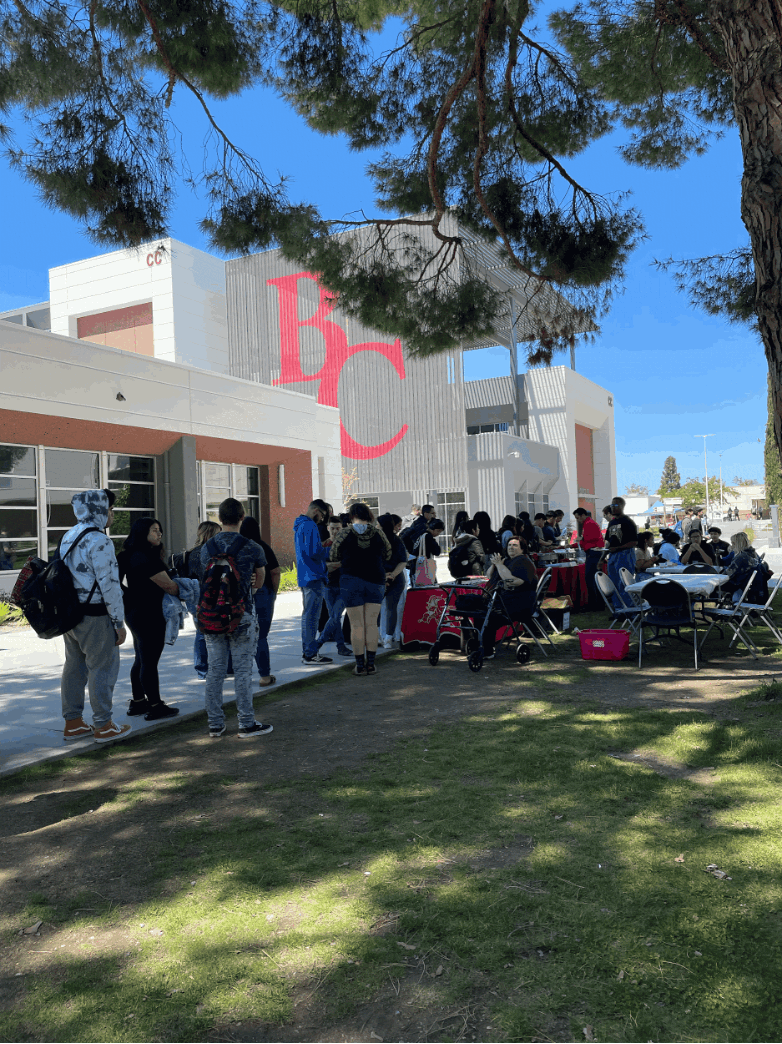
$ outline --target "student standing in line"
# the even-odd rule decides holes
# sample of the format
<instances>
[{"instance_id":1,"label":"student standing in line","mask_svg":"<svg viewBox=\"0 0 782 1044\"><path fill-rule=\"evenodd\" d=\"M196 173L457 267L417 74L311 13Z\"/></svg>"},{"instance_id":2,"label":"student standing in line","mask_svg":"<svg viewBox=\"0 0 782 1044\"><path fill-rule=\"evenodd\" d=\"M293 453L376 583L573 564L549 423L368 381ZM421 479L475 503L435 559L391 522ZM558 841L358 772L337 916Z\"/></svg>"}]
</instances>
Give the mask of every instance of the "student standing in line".
<instances>
[{"instance_id":1,"label":"student standing in line","mask_svg":"<svg viewBox=\"0 0 782 1044\"><path fill-rule=\"evenodd\" d=\"M326 623L318 639L319 648L328 642L336 642L338 655L349 657L353 655L352 649L348 647L343 636L343 616L345 609L345 604L341 594L340 586L341 572L340 563L328 561L326 564L328 571L324 592L325 601L328 611ZM339 518L333 516L328 526L329 538L326 547L330 553L330 548L338 535L344 528Z\"/></svg>"},{"instance_id":2,"label":"student standing in line","mask_svg":"<svg viewBox=\"0 0 782 1044\"><path fill-rule=\"evenodd\" d=\"M463 523L469 519L469 513L465 510L459 510L455 516L451 534L451 543L454 544L459 536L462 532Z\"/></svg>"},{"instance_id":3,"label":"student standing in line","mask_svg":"<svg viewBox=\"0 0 782 1044\"><path fill-rule=\"evenodd\" d=\"M312 501L305 513L297 517L294 523L295 553L298 585L302 592L303 605L302 616L302 662L309 665L321 665L334 662L332 658L320 655L317 630L324 598L327 575L326 562L329 557L329 550L323 547L319 527L327 511L323 501Z\"/></svg>"},{"instance_id":4,"label":"student standing in line","mask_svg":"<svg viewBox=\"0 0 782 1044\"><path fill-rule=\"evenodd\" d=\"M203 571L201 565L201 550L204 543L220 532L220 524L210 521L200 522L198 527L195 545L183 555L181 575L203 582ZM207 649L204 635L197 629L194 641L194 668L199 678L206 679L208 667ZM229 673L233 673L232 668L229 661Z\"/></svg>"},{"instance_id":5,"label":"student standing in line","mask_svg":"<svg viewBox=\"0 0 782 1044\"><path fill-rule=\"evenodd\" d=\"M502 545L492 526L491 519L488 513L484 511L476 511L473 517L474 521L478 523L480 534L480 541L483 547L485 555L484 566L484 573L487 574L491 566L491 562L493 555L503 553Z\"/></svg>"},{"instance_id":6,"label":"student standing in line","mask_svg":"<svg viewBox=\"0 0 782 1044\"><path fill-rule=\"evenodd\" d=\"M179 588L163 561L163 534L160 522L152 517L141 517L134 522L118 557L120 581L126 581L124 597L126 619L133 638L135 659L130 671L132 697L126 714L130 716L143 714L148 721L176 716L180 709L165 704L160 696L158 665L165 643L166 622L163 613L163 599L165 592L179 598Z\"/></svg>"},{"instance_id":7,"label":"student standing in line","mask_svg":"<svg viewBox=\"0 0 782 1044\"><path fill-rule=\"evenodd\" d=\"M503 520L498 534L501 545L503 555L506 555L508 541L514 536L519 536L516 518L511 515L506 515Z\"/></svg>"},{"instance_id":8,"label":"student standing in line","mask_svg":"<svg viewBox=\"0 0 782 1044\"><path fill-rule=\"evenodd\" d=\"M254 601L259 630L255 656L255 660L260 676L260 687L265 688L275 684L277 679L271 672L268 636L273 618L275 603L280 582L281 572L278 559L270 545L262 540L258 521L253 516L245 516L240 526L239 533L243 536L259 545L263 551L266 560L264 584L254 590Z\"/></svg>"},{"instance_id":9,"label":"student standing in line","mask_svg":"<svg viewBox=\"0 0 782 1044\"><path fill-rule=\"evenodd\" d=\"M244 605L244 612L237 627L230 633L206 633L209 665L205 688L205 699L210 738L220 738L226 731L223 692L229 649L232 654L239 739L250 739L273 732L273 726L255 720L252 695L252 666L257 647L258 629L253 592L264 585L266 562L264 552L258 544L242 536L239 530L245 514L242 504L234 498L228 498L219 505L218 514L222 531L204 544L200 553L206 588L202 586L202 599L209 584L209 561L222 554L232 558L239 576L238 595Z\"/></svg>"},{"instance_id":10,"label":"student standing in line","mask_svg":"<svg viewBox=\"0 0 782 1044\"><path fill-rule=\"evenodd\" d=\"M385 632L381 642L385 648L395 648L394 634L397 628L397 617L399 602L405 587L405 569L408 558L407 551L395 531L397 527L395 520L398 516L387 513L378 518L378 525L385 535L391 547L391 556L386 563L385 590L382 607L385 611Z\"/></svg>"},{"instance_id":11,"label":"student standing in line","mask_svg":"<svg viewBox=\"0 0 782 1044\"><path fill-rule=\"evenodd\" d=\"M390 560L392 552L391 546L383 531L376 524L371 510L364 503L354 503L349 510L351 526L338 534L330 550L330 560L341 563L340 588L350 621L352 645L356 661L355 674L361 676L376 674L375 659L378 643L378 619L385 591L386 563Z\"/></svg>"},{"instance_id":12,"label":"student standing in line","mask_svg":"<svg viewBox=\"0 0 782 1044\"><path fill-rule=\"evenodd\" d=\"M78 599L85 609L85 615L81 622L64 634L65 659L61 681L62 714L65 721L64 739L68 741L91 737L100 742L125 738L131 731L130 724L118 725L112 721L113 692L119 672L119 647L126 639L123 602L114 545L104 530L112 524L115 495L112 491L92 489L74 494L71 501L77 523L62 536L59 552L71 574ZM84 722L85 685L88 689L93 719L92 726ZM88 528L95 530L82 536Z\"/></svg>"}]
</instances>

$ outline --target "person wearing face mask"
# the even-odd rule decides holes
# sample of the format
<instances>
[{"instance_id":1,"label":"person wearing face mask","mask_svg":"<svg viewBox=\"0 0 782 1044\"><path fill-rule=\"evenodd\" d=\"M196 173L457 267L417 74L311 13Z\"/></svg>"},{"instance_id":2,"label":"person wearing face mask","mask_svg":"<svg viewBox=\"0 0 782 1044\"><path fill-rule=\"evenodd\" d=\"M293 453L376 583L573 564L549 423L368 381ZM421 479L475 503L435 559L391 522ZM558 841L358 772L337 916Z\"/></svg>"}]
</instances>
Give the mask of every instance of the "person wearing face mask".
<instances>
[{"instance_id":1,"label":"person wearing face mask","mask_svg":"<svg viewBox=\"0 0 782 1044\"><path fill-rule=\"evenodd\" d=\"M148 721L172 717L179 713L179 709L165 704L160 694L158 666L165 642L166 623L163 613L163 599L165 592L179 597L179 588L164 560L162 527L157 519L143 516L135 521L117 559L121 584L125 581L124 598L126 620L133 638L135 659L130 671L132 696L127 713L131 716L143 714Z\"/></svg>"},{"instance_id":2,"label":"person wearing face mask","mask_svg":"<svg viewBox=\"0 0 782 1044\"><path fill-rule=\"evenodd\" d=\"M329 556L329 550L323 547L319 526L327 516L327 507L323 501L316 500L310 503L306 512L296 518L294 524L295 554L298 587L302 590L303 605L301 629L302 637L302 663L310 665L332 664L332 658L320 655L317 628L324 599L327 574L326 562Z\"/></svg>"},{"instance_id":3,"label":"person wearing face mask","mask_svg":"<svg viewBox=\"0 0 782 1044\"><path fill-rule=\"evenodd\" d=\"M378 645L378 619L385 592L386 566L392 556L391 544L382 529L376 524L371 510L364 503L355 503L349 508L350 526L337 534L330 551L330 561L341 563L340 592L344 601L350 622L352 647L356 662L354 673L359 676L375 675L375 658Z\"/></svg>"}]
</instances>

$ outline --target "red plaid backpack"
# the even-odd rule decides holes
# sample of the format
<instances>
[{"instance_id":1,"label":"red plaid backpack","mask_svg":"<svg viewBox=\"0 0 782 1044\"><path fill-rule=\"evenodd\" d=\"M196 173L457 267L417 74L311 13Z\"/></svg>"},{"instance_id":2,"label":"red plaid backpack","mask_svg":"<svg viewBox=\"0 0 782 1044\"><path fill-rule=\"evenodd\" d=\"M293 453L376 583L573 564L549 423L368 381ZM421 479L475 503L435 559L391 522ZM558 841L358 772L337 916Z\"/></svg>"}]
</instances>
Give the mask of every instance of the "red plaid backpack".
<instances>
[{"instance_id":1,"label":"red plaid backpack","mask_svg":"<svg viewBox=\"0 0 782 1044\"><path fill-rule=\"evenodd\" d=\"M213 537L205 545L210 556L205 570L196 616L198 628L204 635L231 634L237 627L246 611L246 604L241 589L240 575L233 556L248 540L238 533L224 553L220 550Z\"/></svg>"}]
</instances>

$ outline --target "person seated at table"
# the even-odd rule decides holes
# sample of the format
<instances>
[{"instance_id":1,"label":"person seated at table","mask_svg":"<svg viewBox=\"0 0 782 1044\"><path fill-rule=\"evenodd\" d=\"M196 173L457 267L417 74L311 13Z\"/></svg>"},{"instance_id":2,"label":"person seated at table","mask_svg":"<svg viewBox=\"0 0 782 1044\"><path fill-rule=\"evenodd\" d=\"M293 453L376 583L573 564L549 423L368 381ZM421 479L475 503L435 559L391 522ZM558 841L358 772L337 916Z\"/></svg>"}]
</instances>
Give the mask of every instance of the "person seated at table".
<instances>
[{"instance_id":1,"label":"person seated at table","mask_svg":"<svg viewBox=\"0 0 782 1044\"><path fill-rule=\"evenodd\" d=\"M733 602L738 602L753 571L756 571L756 575L745 601L754 604L763 604L768 598L768 580L773 574L769 567L760 558L744 530L731 536L731 547L735 555L726 570L729 579L722 589L732 594Z\"/></svg>"},{"instance_id":2,"label":"person seated at table","mask_svg":"<svg viewBox=\"0 0 782 1044\"><path fill-rule=\"evenodd\" d=\"M645 530L638 534L637 545L635 551L636 559L635 580L638 582L655 578L653 574L647 571L661 562L660 556L655 554L653 550L654 542L654 534L649 530Z\"/></svg>"},{"instance_id":3,"label":"person seated at table","mask_svg":"<svg viewBox=\"0 0 782 1044\"><path fill-rule=\"evenodd\" d=\"M549 551L555 544L556 540L556 536L553 529L547 523L546 515L542 513L537 513L534 518L534 523L538 545L540 551Z\"/></svg>"},{"instance_id":4,"label":"person seated at table","mask_svg":"<svg viewBox=\"0 0 782 1044\"><path fill-rule=\"evenodd\" d=\"M658 553L661 560L662 564L673 565L677 565L681 564L678 550L677 549L680 539L679 534L672 529L666 529L661 531L660 535L662 539Z\"/></svg>"},{"instance_id":5,"label":"person seated at table","mask_svg":"<svg viewBox=\"0 0 782 1044\"><path fill-rule=\"evenodd\" d=\"M558 523L558 517L556 511L549 511L546 515L546 525L551 528L557 540L561 537L561 528Z\"/></svg>"},{"instance_id":6,"label":"person seated at table","mask_svg":"<svg viewBox=\"0 0 782 1044\"><path fill-rule=\"evenodd\" d=\"M730 562L724 562L723 558L728 555L732 558L730 546L727 542L721 539L721 530L717 527L713 526L708 529L709 541L708 545L711 549L714 556L715 565L726 565Z\"/></svg>"},{"instance_id":7,"label":"person seated at table","mask_svg":"<svg viewBox=\"0 0 782 1044\"><path fill-rule=\"evenodd\" d=\"M711 546L708 542L704 541L702 532L696 528L692 528L690 532L689 542L681 549L680 559L682 564L686 565L693 564L697 565L699 564L715 566L714 555Z\"/></svg>"},{"instance_id":8,"label":"person seated at table","mask_svg":"<svg viewBox=\"0 0 782 1044\"><path fill-rule=\"evenodd\" d=\"M530 624L536 604L537 575L534 563L523 553L518 537L512 537L508 542L506 558L496 553L492 558L487 591L493 590L500 582L503 586L501 595L505 608L513 621ZM496 633L507 621L504 613L498 611L491 614L484 630L484 659L491 659L495 656Z\"/></svg>"}]
</instances>

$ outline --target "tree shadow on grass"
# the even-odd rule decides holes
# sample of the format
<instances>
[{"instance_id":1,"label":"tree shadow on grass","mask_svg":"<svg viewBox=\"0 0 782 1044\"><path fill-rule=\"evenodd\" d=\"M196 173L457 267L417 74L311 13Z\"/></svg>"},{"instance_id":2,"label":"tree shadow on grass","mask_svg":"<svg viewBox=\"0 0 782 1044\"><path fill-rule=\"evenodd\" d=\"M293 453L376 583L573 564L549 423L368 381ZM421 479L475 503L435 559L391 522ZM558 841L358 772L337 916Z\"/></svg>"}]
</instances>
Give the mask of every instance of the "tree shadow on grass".
<instances>
[{"instance_id":1,"label":"tree shadow on grass","mask_svg":"<svg viewBox=\"0 0 782 1044\"><path fill-rule=\"evenodd\" d=\"M112 781L113 796L97 813L61 820L49 810L18 855L13 877L30 880L49 903L40 938L14 939L14 957L26 971L10 981L5 1040L355 1040L554 1039L582 1039L584 1026L598 1039L779 1039L782 1028L776 999L782 901L775 832L778 739L696 715L522 702L506 713L478 715L327 775L293 777L249 751L217 769L207 752L183 774L175 756L137 759L144 772ZM664 775L611 754L654 749L692 769L719 769L710 783ZM86 886L102 897L93 920L69 912ZM13 829L23 837L25 802L14 806ZM712 863L728 872L730 882L705 871Z\"/></svg>"}]
</instances>

